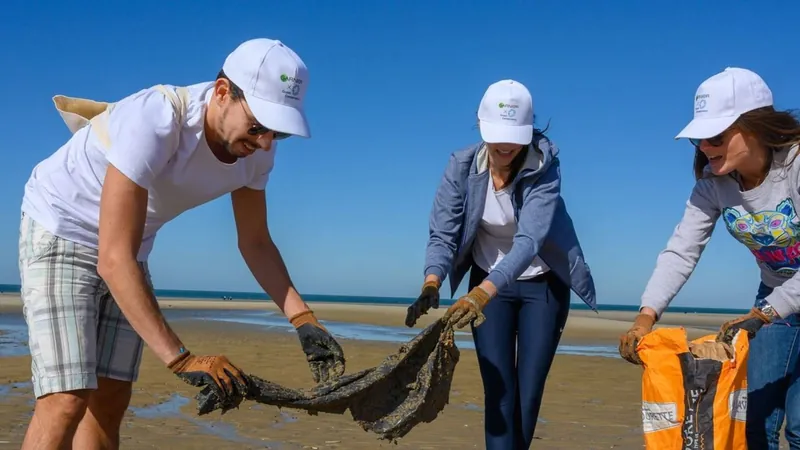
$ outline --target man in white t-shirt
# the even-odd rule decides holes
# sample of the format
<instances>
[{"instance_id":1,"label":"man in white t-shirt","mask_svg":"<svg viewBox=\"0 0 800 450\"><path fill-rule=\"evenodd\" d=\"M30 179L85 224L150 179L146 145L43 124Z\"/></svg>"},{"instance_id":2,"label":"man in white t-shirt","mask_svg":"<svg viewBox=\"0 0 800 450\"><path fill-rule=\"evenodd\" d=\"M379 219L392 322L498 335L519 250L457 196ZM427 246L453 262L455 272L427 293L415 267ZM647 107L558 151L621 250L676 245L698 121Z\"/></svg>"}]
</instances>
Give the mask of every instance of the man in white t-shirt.
<instances>
[{"instance_id":1,"label":"man in white t-shirt","mask_svg":"<svg viewBox=\"0 0 800 450\"><path fill-rule=\"evenodd\" d=\"M318 321L294 288L280 254L269 235L264 189L273 166L277 140L292 136L311 137L302 104L309 82L307 67L296 53L277 40L255 39L243 43L228 56L216 81L184 87L158 86L140 91L104 108L99 103L62 98L56 102L68 126L79 115L89 123L71 128L75 133L67 143L35 167L25 187L20 231L19 258L25 319L28 325L36 406L23 445L23 449L110 448L119 446L119 428L130 398L132 382L136 380L144 341L164 364L184 381L195 386L210 386L225 404L238 401L247 389L241 371L223 356L199 356L187 350L166 322L155 301L146 263L157 232L164 224L185 211L230 192L240 252L255 278L296 328L315 381L324 381L344 373L344 356L337 342ZM100 114L80 114L99 105Z\"/></svg>"}]
</instances>

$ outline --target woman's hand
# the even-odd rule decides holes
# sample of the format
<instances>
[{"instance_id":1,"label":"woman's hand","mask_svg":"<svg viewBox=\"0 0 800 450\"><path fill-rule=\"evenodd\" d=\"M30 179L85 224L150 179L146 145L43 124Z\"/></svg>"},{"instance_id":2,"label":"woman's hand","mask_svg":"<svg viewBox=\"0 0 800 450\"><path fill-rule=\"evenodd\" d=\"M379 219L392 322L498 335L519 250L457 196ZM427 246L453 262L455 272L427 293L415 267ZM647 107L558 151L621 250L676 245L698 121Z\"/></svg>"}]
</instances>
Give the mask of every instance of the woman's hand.
<instances>
[{"instance_id":1,"label":"woman's hand","mask_svg":"<svg viewBox=\"0 0 800 450\"><path fill-rule=\"evenodd\" d=\"M764 325L771 322L771 318L766 315L760 309L753 307L748 314L727 322L722 325L716 339L717 342L722 342L731 343L734 337L740 329L747 331L750 339L752 339L760 328Z\"/></svg>"},{"instance_id":2,"label":"woman's hand","mask_svg":"<svg viewBox=\"0 0 800 450\"><path fill-rule=\"evenodd\" d=\"M444 316L444 320L456 328L462 328L474 320L474 326L479 326L485 321L485 317L482 311L491 298L490 294L480 286L476 286L466 295L459 298L447 311Z\"/></svg>"},{"instance_id":3,"label":"woman's hand","mask_svg":"<svg viewBox=\"0 0 800 450\"><path fill-rule=\"evenodd\" d=\"M631 328L624 334L620 337L619 352L620 356L627 361L633 364L641 365L642 362L637 353L636 348L640 339L651 331L655 321L656 313L648 308L644 308L641 313L637 315Z\"/></svg>"},{"instance_id":4,"label":"woman's hand","mask_svg":"<svg viewBox=\"0 0 800 450\"><path fill-rule=\"evenodd\" d=\"M420 316L427 313L430 308L438 309L440 296L439 291L440 287L438 277L434 276L429 276L423 285L420 296L407 308L407 316L405 322L406 326L413 327Z\"/></svg>"}]
</instances>

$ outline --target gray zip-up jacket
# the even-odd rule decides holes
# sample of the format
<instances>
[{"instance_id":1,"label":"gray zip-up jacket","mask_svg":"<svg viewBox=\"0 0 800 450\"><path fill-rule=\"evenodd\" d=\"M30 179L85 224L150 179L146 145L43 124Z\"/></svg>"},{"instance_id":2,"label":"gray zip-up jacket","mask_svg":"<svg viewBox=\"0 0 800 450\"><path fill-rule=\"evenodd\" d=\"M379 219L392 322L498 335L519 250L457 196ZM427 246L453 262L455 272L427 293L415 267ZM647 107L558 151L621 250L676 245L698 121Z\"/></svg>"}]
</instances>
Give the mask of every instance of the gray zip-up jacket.
<instances>
[{"instance_id":1,"label":"gray zip-up jacket","mask_svg":"<svg viewBox=\"0 0 800 450\"><path fill-rule=\"evenodd\" d=\"M563 282L569 286L592 310L596 310L596 294L593 277L586 262L573 224L560 193L561 183L558 149L544 135L536 134L524 165L512 183L511 194L518 226L512 248L487 276L499 290L516 280L538 255ZM442 280L449 277L452 297L472 263L472 248L483 214L489 177L487 148L480 142L452 154L436 194L429 222L429 239L426 252L425 275L435 274Z\"/></svg>"}]
</instances>

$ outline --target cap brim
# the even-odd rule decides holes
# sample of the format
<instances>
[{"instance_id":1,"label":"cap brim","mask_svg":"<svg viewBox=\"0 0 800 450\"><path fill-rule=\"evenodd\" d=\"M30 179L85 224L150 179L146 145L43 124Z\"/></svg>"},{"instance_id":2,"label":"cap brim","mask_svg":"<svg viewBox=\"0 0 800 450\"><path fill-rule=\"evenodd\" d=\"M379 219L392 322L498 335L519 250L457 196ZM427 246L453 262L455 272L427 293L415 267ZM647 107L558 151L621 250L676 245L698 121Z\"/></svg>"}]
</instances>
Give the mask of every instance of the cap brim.
<instances>
[{"instance_id":1,"label":"cap brim","mask_svg":"<svg viewBox=\"0 0 800 450\"><path fill-rule=\"evenodd\" d=\"M484 142L489 143L511 143L521 145L527 145L531 143L533 135L533 125L511 126L481 121L479 123L481 136Z\"/></svg>"},{"instance_id":2,"label":"cap brim","mask_svg":"<svg viewBox=\"0 0 800 450\"><path fill-rule=\"evenodd\" d=\"M306 138L310 138L310 130L303 110L282 104L267 101L245 94L245 99L253 114L260 124L271 130Z\"/></svg>"},{"instance_id":3,"label":"cap brim","mask_svg":"<svg viewBox=\"0 0 800 450\"><path fill-rule=\"evenodd\" d=\"M701 119L693 119L674 139L686 138L691 139L707 139L718 135L724 131L735 122L738 116L730 116L726 117Z\"/></svg>"}]
</instances>

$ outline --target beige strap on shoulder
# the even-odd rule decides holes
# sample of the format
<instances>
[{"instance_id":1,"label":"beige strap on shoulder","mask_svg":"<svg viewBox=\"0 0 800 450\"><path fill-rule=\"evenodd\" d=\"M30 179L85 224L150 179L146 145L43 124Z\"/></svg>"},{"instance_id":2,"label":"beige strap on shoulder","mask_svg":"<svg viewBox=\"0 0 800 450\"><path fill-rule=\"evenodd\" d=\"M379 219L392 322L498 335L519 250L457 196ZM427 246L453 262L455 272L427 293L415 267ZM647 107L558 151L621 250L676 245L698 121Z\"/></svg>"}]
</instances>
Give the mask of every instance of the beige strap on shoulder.
<instances>
[{"instance_id":1,"label":"beige strap on shoulder","mask_svg":"<svg viewBox=\"0 0 800 450\"><path fill-rule=\"evenodd\" d=\"M100 142L107 150L112 146L108 132L108 116L116 103L102 102L87 99L56 95L53 99L55 107L72 134L89 124ZM165 95L172 105L178 118L179 123L183 124L189 99L188 89L184 87L179 87L174 91L163 85L153 86Z\"/></svg>"}]
</instances>

